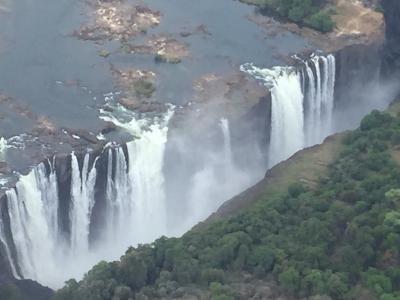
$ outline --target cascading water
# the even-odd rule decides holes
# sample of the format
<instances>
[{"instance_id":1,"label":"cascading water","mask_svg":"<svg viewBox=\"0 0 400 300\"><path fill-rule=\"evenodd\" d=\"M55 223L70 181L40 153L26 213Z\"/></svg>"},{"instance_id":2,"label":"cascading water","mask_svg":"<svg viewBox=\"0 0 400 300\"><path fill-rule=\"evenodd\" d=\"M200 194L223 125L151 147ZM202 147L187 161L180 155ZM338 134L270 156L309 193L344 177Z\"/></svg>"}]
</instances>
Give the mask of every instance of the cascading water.
<instances>
[{"instance_id":1,"label":"cascading water","mask_svg":"<svg viewBox=\"0 0 400 300\"><path fill-rule=\"evenodd\" d=\"M7 141L2 137L0 139L0 159L2 159L4 155L4 153L6 149L7 145Z\"/></svg>"},{"instance_id":2,"label":"cascading water","mask_svg":"<svg viewBox=\"0 0 400 300\"><path fill-rule=\"evenodd\" d=\"M164 165L169 121L172 115L172 110L163 116L150 119L141 118L119 106L111 113L103 110L100 118L114 123L135 138L124 146L108 144L100 154L88 153L81 158L73 152L65 162L70 174L58 177L56 160L43 163L26 175L21 177L15 189L7 190L7 218L0 218L0 243L10 263L10 268L16 278L29 278L54 288L61 286L65 280L72 277L79 278L98 261L117 259L129 246L152 241L163 235L180 234L209 215L225 201L243 190L262 177L265 170L261 166L259 173L250 174L235 163L229 120L223 117L216 125L222 138L220 146L201 149L201 157L195 157L196 166L187 177L187 186L184 190L182 207L184 218L177 228L168 228L169 220L175 217L173 212L168 214L168 201L165 189ZM262 80L271 89L272 105L271 136L269 150L270 166L286 158L305 146L320 141L331 130L334 78L334 57L316 57L305 63L303 71L297 71L293 68L260 69L250 65L242 66L243 70ZM65 186L69 188L68 195L64 195Z\"/></svg>"},{"instance_id":3,"label":"cascading water","mask_svg":"<svg viewBox=\"0 0 400 300\"><path fill-rule=\"evenodd\" d=\"M232 150L231 140L231 136L228 119L224 118L223 117L220 121L220 125L222 130L223 135L224 147L224 157L225 161L224 165L225 167L226 177L228 177L231 172L233 168L234 162Z\"/></svg>"},{"instance_id":4,"label":"cascading water","mask_svg":"<svg viewBox=\"0 0 400 300\"><path fill-rule=\"evenodd\" d=\"M167 233L166 224L166 201L165 197L163 168L165 147L167 142L168 124L173 112L171 109L162 120L158 120L150 125L149 120L132 118L128 121L122 121L111 114L105 114L102 118L115 124L120 127L125 129L134 136L141 137L126 144L127 156L122 149L109 150L108 156L109 176L107 180L108 210L109 220L108 225L114 235L116 231L122 235L118 240L123 242L118 246L122 250L132 244L142 243L151 241L160 236ZM151 219L151 228L144 228L142 224L147 224ZM126 238L126 228L129 228L129 234L132 238ZM115 170L113 178L111 169ZM126 113L130 113L121 108Z\"/></svg>"},{"instance_id":5,"label":"cascading water","mask_svg":"<svg viewBox=\"0 0 400 300\"><path fill-rule=\"evenodd\" d=\"M328 55L327 57L321 56L314 56L311 60L311 62L305 62L305 67L301 70L301 74L305 81L303 85L304 97L305 101L304 106L306 107L305 118L305 130L306 144L307 146L321 143L325 137L332 133L333 129L332 124L334 101L335 74L336 72L335 59L333 55Z\"/></svg>"},{"instance_id":6,"label":"cascading water","mask_svg":"<svg viewBox=\"0 0 400 300\"><path fill-rule=\"evenodd\" d=\"M151 124L143 120L137 121L133 118L128 122L121 122L116 118L111 120L138 137L126 145L125 151L121 146L107 147L97 156L88 152L81 160L74 152L70 156L70 189L68 197L68 230L62 230L60 211L62 203L59 193L59 184L68 185L65 181L60 183L57 177L56 161L50 161L41 164L26 175L21 177L15 188L6 192L10 232L7 234L2 217L0 224L0 240L15 277L31 279L54 288L60 287L70 277L78 278L94 264L103 259L117 259L129 246L152 241L167 233L163 169L163 158L168 129L167 124L172 114L168 113L165 117ZM97 224L103 224L102 233L94 248L91 244L91 225L94 220L94 211L97 204L95 197L98 178L97 163L104 155L107 166L105 188L105 210L104 219L97 220ZM16 258L13 257L7 236L11 236L11 242L16 250Z\"/></svg>"},{"instance_id":7,"label":"cascading water","mask_svg":"<svg viewBox=\"0 0 400 300\"><path fill-rule=\"evenodd\" d=\"M269 168L289 157L302 148L322 142L324 138L333 132L332 125L334 106L335 64L335 59L333 55L323 56L313 55L310 60L302 62L303 66L300 70L293 67L275 67L271 69L263 69L250 64L241 65L241 70L262 81L271 93L271 130L269 146Z\"/></svg>"},{"instance_id":8,"label":"cascading water","mask_svg":"<svg viewBox=\"0 0 400 300\"><path fill-rule=\"evenodd\" d=\"M96 179L96 169L95 167L97 159L95 160L91 169L89 169L89 162L90 156L88 152L84 158L82 169L80 171L79 166L78 159L74 153L71 154L71 168L72 174L71 179L71 207L70 211L71 233L71 249L74 254L86 253L89 249L89 229L92 212L95 203L94 194L94 190Z\"/></svg>"},{"instance_id":9,"label":"cascading water","mask_svg":"<svg viewBox=\"0 0 400 300\"><path fill-rule=\"evenodd\" d=\"M22 277L37 280L47 284L51 284L47 280L56 274L58 269L54 259L55 252L57 245L58 227L57 223L58 215L57 186L53 170L50 171L50 175L46 174L45 164L41 164L26 176L22 176L14 189L7 191L7 201L11 232L16 251L19 269Z\"/></svg>"},{"instance_id":10,"label":"cascading water","mask_svg":"<svg viewBox=\"0 0 400 300\"><path fill-rule=\"evenodd\" d=\"M12 258L12 254L6 238L6 235L4 226L2 218L0 218L0 242L5 252L6 258L9 262L12 274L16 279L20 279L20 277L15 266L14 262Z\"/></svg>"}]
</instances>

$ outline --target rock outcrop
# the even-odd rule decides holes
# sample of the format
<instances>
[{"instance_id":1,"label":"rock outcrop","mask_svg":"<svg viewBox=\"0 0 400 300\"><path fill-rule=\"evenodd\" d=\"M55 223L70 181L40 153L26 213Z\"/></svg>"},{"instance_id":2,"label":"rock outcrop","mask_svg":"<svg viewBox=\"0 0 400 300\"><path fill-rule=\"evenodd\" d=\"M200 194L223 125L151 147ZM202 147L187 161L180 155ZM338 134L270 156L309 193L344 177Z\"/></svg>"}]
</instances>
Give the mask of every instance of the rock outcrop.
<instances>
[{"instance_id":1,"label":"rock outcrop","mask_svg":"<svg viewBox=\"0 0 400 300\"><path fill-rule=\"evenodd\" d=\"M386 41L384 53L383 69L385 76L390 76L394 75L400 77L400 2L397 0L382 0L382 5L384 9L385 13L386 33Z\"/></svg>"}]
</instances>

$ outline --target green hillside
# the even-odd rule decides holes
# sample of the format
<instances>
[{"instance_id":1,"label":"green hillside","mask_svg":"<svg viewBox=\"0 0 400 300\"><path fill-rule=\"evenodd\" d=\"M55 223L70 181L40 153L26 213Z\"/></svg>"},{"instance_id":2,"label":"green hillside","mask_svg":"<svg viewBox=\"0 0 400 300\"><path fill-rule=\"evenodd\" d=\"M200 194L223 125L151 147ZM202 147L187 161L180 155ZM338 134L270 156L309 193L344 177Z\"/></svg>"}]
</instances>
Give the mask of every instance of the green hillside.
<instances>
[{"instance_id":1,"label":"green hillside","mask_svg":"<svg viewBox=\"0 0 400 300\"><path fill-rule=\"evenodd\" d=\"M95 266L80 283L72 280L53 297L58 300L105 299L121 300L126 299L274 299L280 295L288 299L298 299L312 296L316 299L400 299L400 118L393 113L384 113L375 111L363 119L359 129L329 138L324 144L303 151L271 170L257 186L232 200L208 221L196 227L181 238L162 238L151 244L129 249L120 261L110 263L102 262Z\"/></svg>"}]
</instances>

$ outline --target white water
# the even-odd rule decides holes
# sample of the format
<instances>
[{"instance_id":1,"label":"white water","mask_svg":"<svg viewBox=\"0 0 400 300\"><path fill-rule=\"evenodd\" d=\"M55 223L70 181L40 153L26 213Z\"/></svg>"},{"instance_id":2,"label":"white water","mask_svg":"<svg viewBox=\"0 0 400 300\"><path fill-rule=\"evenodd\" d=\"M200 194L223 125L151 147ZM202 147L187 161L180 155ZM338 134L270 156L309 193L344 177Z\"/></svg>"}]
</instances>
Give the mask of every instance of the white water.
<instances>
[{"instance_id":1,"label":"white water","mask_svg":"<svg viewBox=\"0 0 400 300\"><path fill-rule=\"evenodd\" d=\"M14 262L12 258L11 251L6 239L5 229L4 228L4 224L2 218L0 218L0 242L2 247L3 247L6 257L10 265L11 270L13 275L16 279L20 279L20 277L15 266Z\"/></svg>"},{"instance_id":2,"label":"white water","mask_svg":"<svg viewBox=\"0 0 400 300\"><path fill-rule=\"evenodd\" d=\"M89 229L93 207L95 203L94 194L94 189L96 178L96 168L95 168L97 157L92 166L89 170L89 161L90 157L89 153L86 154L83 163L82 170L79 169L78 159L74 153L71 154L71 168L72 172L71 189L71 206L70 210L71 232L71 251L73 255L79 255L82 253L87 253L89 250Z\"/></svg>"},{"instance_id":3,"label":"white water","mask_svg":"<svg viewBox=\"0 0 400 300\"><path fill-rule=\"evenodd\" d=\"M321 56L314 56L311 61L311 63L307 62L305 64L305 70L302 77L308 77L308 85L304 86L305 94L305 98L307 110L305 115L306 119L305 127L306 143L307 146L313 145L322 142L324 138L333 132L333 119L334 97L335 75L335 59L333 55L328 55L327 57ZM311 65L315 68L316 72L315 77Z\"/></svg>"},{"instance_id":4,"label":"white water","mask_svg":"<svg viewBox=\"0 0 400 300\"><path fill-rule=\"evenodd\" d=\"M189 210L186 225L182 227L182 233L198 222L207 218L211 213L215 211L227 200L231 198L247 188L263 176L255 172L251 175L239 168L235 163L233 155L229 122L226 118L222 118L219 124L223 139L220 152L206 152L205 165L199 170L193 174L190 180L190 191L188 197Z\"/></svg>"},{"instance_id":5,"label":"white water","mask_svg":"<svg viewBox=\"0 0 400 300\"><path fill-rule=\"evenodd\" d=\"M126 155L121 147L107 149L105 154L108 160L108 168L106 182L106 219L101 221L106 226L102 232L101 241L93 248L90 243L90 227L95 203L95 185L98 174L96 167L99 157L93 159L88 152L81 163L75 153L71 153L71 184L69 208L69 222L68 235L60 233L59 212L59 198L56 172L53 162L48 162L50 171L46 171L46 164L41 164L25 176L21 176L16 188L6 192L12 239L15 245L19 273L17 270L7 242L2 221L0 225L0 238L15 277L33 279L45 285L55 288L61 287L66 279L79 278L96 263L100 260L113 260L119 258L126 250L128 246L149 242L167 233L166 218L166 207L164 187L163 166L164 153L168 129L167 124L173 112L169 112L164 119L137 121L133 118L123 122L116 118L112 120L137 137L127 144Z\"/></svg>"},{"instance_id":6,"label":"white water","mask_svg":"<svg viewBox=\"0 0 400 300\"><path fill-rule=\"evenodd\" d=\"M165 147L167 142L168 123L173 113L172 109L162 118L153 122L147 119L138 119L130 112L120 107L123 117L129 116L128 120L122 120L111 114L104 114L102 118L115 124L120 127L126 129L132 136L141 137L127 143L127 158L121 148L116 149L115 162L110 149L108 153L108 163L109 169L107 190L109 222L108 226L120 250L124 251L128 245L149 242L167 233L166 210L166 201L165 197L163 168ZM111 166L115 166L115 175L113 179L110 172ZM142 226L148 224L151 219L151 226Z\"/></svg>"},{"instance_id":7,"label":"white water","mask_svg":"<svg viewBox=\"0 0 400 300\"><path fill-rule=\"evenodd\" d=\"M174 218L175 214L167 215L168 207L163 169L168 130L168 123L172 115L172 110L160 118L150 119L140 118L119 106L113 113L103 112L101 118L126 130L134 139L126 145L126 151L116 145L109 145L104 151L107 167L105 187L105 206L104 219L100 219L101 235L95 245L91 244L91 226L96 205L95 192L96 181L99 176L96 167L99 157L93 159L88 153L80 162L75 154L71 154L71 182L68 235L60 233L57 180L53 161L48 173L43 163L27 175L21 177L16 189L7 192L12 238L17 250L17 262L13 261L11 254L7 255L12 266L18 265L19 274L14 270L16 276L33 279L55 288L60 287L67 278L79 278L97 261L117 259L131 245L149 242L163 235L180 234L208 216L226 200L237 194L260 178L263 172L251 176L236 165L232 145L229 120L224 118L220 119L219 128L222 138L220 147L212 150L205 148L198 160L204 163L188 177L190 189L182 205L182 211L185 216L178 230L168 227L168 219ZM271 89L272 101L271 139L269 149L270 165L276 164L305 146L322 138L331 127L334 79L329 79L334 70L334 60L314 59L308 64L319 64L313 68L306 66L304 75L291 68L261 69L248 65L244 70L260 79ZM4 226L0 224L0 242L8 248ZM317 130L319 125L324 125L321 131ZM321 75L321 69L329 75ZM309 80L305 80L306 73Z\"/></svg>"},{"instance_id":8,"label":"white water","mask_svg":"<svg viewBox=\"0 0 400 300\"><path fill-rule=\"evenodd\" d=\"M5 151L7 147L7 142L2 136L0 139L0 159L3 159Z\"/></svg>"},{"instance_id":9,"label":"white water","mask_svg":"<svg viewBox=\"0 0 400 300\"><path fill-rule=\"evenodd\" d=\"M241 65L241 70L253 76L257 79L262 81L266 87L268 87L271 93L271 128L269 156L269 168L286 159L304 147L313 145L322 142L324 138L333 132L334 93L335 79L335 59L333 55L328 55L327 57L314 55L310 60L305 62L304 70L300 71L291 67L277 67L270 69L265 69L259 68L251 64Z\"/></svg>"},{"instance_id":10,"label":"white water","mask_svg":"<svg viewBox=\"0 0 400 300\"><path fill-rule=\"evenodd\" d=\"M58 229L57 222L57 198L54 198L57 193L57 185L54 181L54 176L47 177L45 173L45 166L41 164L26 176L22 176L15 189L7 191L7 195L12 236L17 252L18 263L21 273L24 278L29 278L50 285L52 280L58 272L59 268L54 259L57 243Z\"/></svg>"},{"instance_id":11,"label":"white water","mask_svg":"<svg viewBox=\"0 0 400 300\"><path fill-rule=\"evenodd\" d=\"M225 168L228 176L231 167L233 166L234 162L231 145L231 137L228 119L224 118L220 119L220 124L222 131L223 134L224 148Z\"/></svg>"}]
</instances>

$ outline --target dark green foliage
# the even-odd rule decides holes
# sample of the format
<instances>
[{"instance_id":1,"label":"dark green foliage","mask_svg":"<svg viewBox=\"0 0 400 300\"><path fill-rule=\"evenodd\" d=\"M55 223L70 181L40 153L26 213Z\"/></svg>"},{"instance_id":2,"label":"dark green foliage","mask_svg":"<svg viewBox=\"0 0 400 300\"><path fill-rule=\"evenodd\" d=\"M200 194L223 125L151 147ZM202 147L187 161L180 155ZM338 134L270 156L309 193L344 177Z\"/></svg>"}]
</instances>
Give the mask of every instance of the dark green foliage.
<instances>
[{"instance_id":1,"label":"dark green foliage","mask_svg":"<svg viewBox=\"0 0 400 300\"><path fill-rule=\"evenodd\" d=\"M305 192L305 189L303 185L299 183L293 183L295 184L291 184L288 189L288 192L291 197L296 198L301 195L301 194Z\"/></svg>"},{"instance_id":2,"label":"dark green foliage","mask_svg":"<svg viewBox=\"0 0 400 300\"><path fill-rule=\"evenodd\" d=\"M149 81L143 80L145 79L141 79L136 81L135 81L132 88L135 93L138 97L151 98L156 89L153 83Z\"/></svg>"},{"instance_id":3,"label":"dark green foliage","mask_svg":"<svg viewBox=\"0 0 400 300\"><path fill-rule=\"evenodd\" d=\"M2 284L0 287L0 299L15 300L21 300L25 298L26 297L23 297L18 287L13 284L9 283L11 284Z\"/></svg>"},{"instance_id":4,"label":"dark green foliage","mask_svg":"<svg viewBox=\"0 0 400 300\"><path fill-rule=\"evenodd\" d=\"M222 284L214 282L210 284L211 296L211 300L233 300L235 299L232 294L232 292L228 286L220 285Z\"/></svg>"},{"instance_id":5,"label":"dark green foliage","mask_svg":"<svg viewBox=\"0 0 400 300\"><path fill-rule=\"evenodd\" d=\"M332 31L336 25L334 21L332 20L331 15L328 11L322 10L310 16L305 20L305 24L317 30L325 33L328 32Z\"/></svg>"},{"instance_id":6,"label":"dark green foliage","mask_svg":"<svg viewBox=\"0 0 400 300\"><path fill-rule=\"evenodd\" d=\"M311 27L322 32L329 32L333 30L335 26L335 22L333 21L331 16L335 11L326 7L328 0L241 0L244 2L255 4L265 9L275 12L282 17L287 18L294 22Z\"/></svg>"},{"instance_id":7,"label":"dark green foliage","mask_svg":"<svg viewBox=\"0 0 400 300\"><path fill-rule=\"evenodd\" d=\"M120 262L106 263L102 262L92 269L81 282L69 281L65 287L57 293L55 299L127 299L135 295L146 295L151 299L173 295L180 286L196 285L208 290L212 299L234 299L234 292L229 285L233 276L247 272L258 278L275 279L287 293L301 298L316 295L328 295L334 299L351 299L355 294L372 293L379 299L400 299L400 167L391 157L392 146L400 131L400 117L395 118L385 113L375 111L362 121L360 129L348 134L344 142L344 151L329 169L329 173L313 190L305 189L301 184L295 183L289 186L287 193L267 199L262 199L246 211L237 216L198 227L178 239L161 238L151 245L129 249Z\"/></svg>"}]
</instances>

